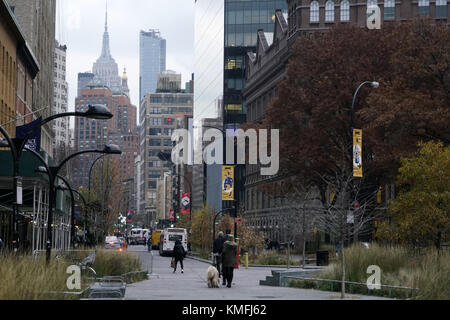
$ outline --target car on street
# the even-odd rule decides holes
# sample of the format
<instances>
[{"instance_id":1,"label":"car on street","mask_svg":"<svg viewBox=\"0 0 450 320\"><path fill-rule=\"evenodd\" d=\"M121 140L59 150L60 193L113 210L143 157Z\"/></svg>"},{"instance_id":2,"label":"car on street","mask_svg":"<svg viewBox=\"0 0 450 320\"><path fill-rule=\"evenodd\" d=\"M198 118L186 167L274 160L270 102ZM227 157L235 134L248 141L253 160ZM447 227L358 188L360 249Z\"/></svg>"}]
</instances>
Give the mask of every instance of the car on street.
<instances>
[{"instance_id":1,"label":"car on street","mask_svg":"<svg viewBox=\"0 0 450 320\"><path fill-rule=\"evenodd\" d=\"M105 239L105 249L109 249L114 248L112 249L117 249L121 248L121 245L119 241L118 237L114 236L107 236Z\"/></svg>"}]
</instances>

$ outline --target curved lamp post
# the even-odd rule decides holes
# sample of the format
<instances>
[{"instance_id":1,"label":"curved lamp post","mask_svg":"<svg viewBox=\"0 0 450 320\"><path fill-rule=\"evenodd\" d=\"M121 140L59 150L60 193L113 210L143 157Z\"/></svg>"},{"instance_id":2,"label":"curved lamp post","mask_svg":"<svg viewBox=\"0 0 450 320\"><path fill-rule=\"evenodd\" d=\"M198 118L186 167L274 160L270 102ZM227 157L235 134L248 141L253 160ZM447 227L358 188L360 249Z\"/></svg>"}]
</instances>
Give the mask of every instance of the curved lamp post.
<instances>
[{"instance_id":1,"label":"curved lamp post","mask_svg":"<svg viewBox=\"0 0 450 320\"><path fill-rule=\"evenodd\" d=\"M0 147L10 147L13 161L13 190L16 200L13 204L13 241L16 242L17 234L17 217L18 213L17 192L17 188L19 177L19 169L22 152L31 136L41 127L53 120L64 117L72 116L100 120L106 120L111 119L113 115L106 106L97 104L95 105L88 105L88 109L84 112L68 112L54 115L42 120L34 125L28 132L24 138L11 138L5 129L0 125L0 132L5 138L7 142L0 142Z\"/></svg>"},{"instance_id":2,"label":"curved lamp post","mask_svg":"<svg viewBox=\"0 0 450 320\"><path fill-rule=\"evenodd\" d=\"M50 260L51 251L52 243L52 234L53 212L53 206L56 202L55 191L55 182L59 172L64 165L70 160L75 157L82 154L91 153L114 154L120 154L122 153L120 149L117 145L105 145L104 150L87 150L78 152L71 155L62 161L59 165L54 167L50 167L45 164L45 173L47 173L49 177L49 207L47 227L48 227L47 233L46 252L46 258L47 264ZM25 150L30 151L34 154L39 158L41 162L45 163L45 160L36 152L29 149ZM73 225L73 219L72 222Z\"/></svg>"},{"instance_id":3,"label":"curved lamp post","mask_svg":"<svg viewBox=\"0 0 450 320\"><path fill-rule=\"evenodd\" d=\"M89 202L91 198L91 192L90 194L91 188L91 176L92 170L94 166L99 160L104 158L104 155L103 155L99 157L94 160L90 168L89 173L88 185L89 197Z\"/></svg>"},{"instance_id":4,"label":"curved lamp post","mask_svg":"<svg viewBox=\"0 0 450 320\"><path fill-rule=\"evenodd\" d=\"M87 203L83 195L78 191L72 188L68 182L65 178L59 175L56 176L63 181L64 185L61 184L56 188L63 191L68 191L72 194L76 193L82 201L84 205L85 211L84 229L86 233L86 221L87 215L86 211ZM71 229L72 235L72 239L75 240L75 234L74 229L75 225L73 222L73 228ZM75 221L73 213L71 218L72 222ZM74 212L74 205L72 208L72 212ZM86 234L85 232L85 236L86 238ZM41 168L40 166L39 171ZM73 200L75 200L74 197ZM74 203L74 202L75 201L71 202Z\"/></svg>"}]
</instances>

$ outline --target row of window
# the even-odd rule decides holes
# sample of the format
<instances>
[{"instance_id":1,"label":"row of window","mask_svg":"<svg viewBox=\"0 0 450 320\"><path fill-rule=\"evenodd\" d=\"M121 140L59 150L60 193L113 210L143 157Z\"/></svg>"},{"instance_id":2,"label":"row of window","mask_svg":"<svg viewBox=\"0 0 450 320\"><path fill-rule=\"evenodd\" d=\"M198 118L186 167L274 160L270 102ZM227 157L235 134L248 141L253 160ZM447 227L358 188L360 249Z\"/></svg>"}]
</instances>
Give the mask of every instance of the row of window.
<instances>
[{"instance_id":1,"label":"row of window","mask_svg":"<svg viewBox=\"0 0 450 320\"><path fill-rule=\"evenodd\" d=\"M152 126L160 126L164 124L165 125L173 125L174 123L174 119L170 118L150 118L149 120L149 124Z\"/></svg>"},{"instance_id":2,"label":"row of window","mask_svg":"<svg viewBox=\"0 0 450 320\"><path fill-rule=\"evenodd\" d=\"M150 128L149 131L149 135L154 136L159 136L163 135L163 131L165 136L172 136L173 129L171 128L164 128L164 132L162 128Z\"/></svg>"},{"instance_id":3,"label":"row of window","mask_svg":"<svg viewBox=\"0 0 450 320\"><path fill-rule=\"evenodd\" d=\"M168 96L164 97L160 96L150 96L150 103L158 103L177 104L188 104L192 103L192 98L190 97L180 97Z\"/></svg>"},{"instance_id":4,"label":"row of window","mask_svg":"<svg viewBox=\"0 0 450 320\"><path fill-rule=\"evenodd\" d=\"M167 108L161 107L151 107L149 110L149 114L168 114L183 113L187 113L192 112L192 107L171 107Z\"/></svg>"},{"instance_id":5,"label":"row of window","mask_svg":"<svg viewBox=\"0 0 450 320\"><path fill-rule=\"evenodd\" d=\"M395 19L395 0L384 0L384 20L391 20ZM325 5L325 22L334 22L335 18L335 4L333 0L328 0ZM340 2L340 21L350 21L350 4L348 0L344 0ZM310 3L310 23L319 23L319 2L315 0ZM447 0L436 0L436 18L445 18L447 15ZM429 15L429 0L419 0L418 4L419 14L422 15ZM367 8L373 5L377 5L377 0L367 0Z\"/></svg>"},{"instance_id":6,"label":"row of window","mask_svg":"<svg viewBox=\"0 0 450 320\"><path fill-rule=\"evenodd\" d=\"M164 146L169 147L173 146L173 141L172 143L171 139L163 139L163 141L160 139L150 139L149 142L149 146L153 147Z\"/></svg>"}]
</instances>

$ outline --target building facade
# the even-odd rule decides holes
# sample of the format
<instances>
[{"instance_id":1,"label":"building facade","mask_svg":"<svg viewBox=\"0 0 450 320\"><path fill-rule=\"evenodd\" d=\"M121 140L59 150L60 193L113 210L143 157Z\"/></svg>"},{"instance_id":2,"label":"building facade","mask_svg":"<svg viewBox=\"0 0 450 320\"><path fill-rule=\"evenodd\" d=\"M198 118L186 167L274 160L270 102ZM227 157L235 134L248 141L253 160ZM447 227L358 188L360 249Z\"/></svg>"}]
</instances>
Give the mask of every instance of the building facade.
<instances>
[{"instance_id":1,"label":"building facade","mask_svg":"<svg viewBox=\"0 0 450 320\"><path fill-rule=\"evenodd\" d=\"M81 92L81 90L86 88L89 83L91 83L93 80L95 76L93 73L89 72L86 72L82 73L78 73L77 84L77 96L80 96Z\"/></svg>"},{"instance_id":2,"label":"building facade","mask_svg":"<svg viewBox=\"0 0 450 320\"><path fill-rule=\"evenodd\" d=\"M418 16L427 17L448 23L448 18L450 13L448 0L439 0L399 1L389 0L385 1L369 0L362 1L352 0L332 1L334 0L317 0L313 1L305 0L287 0L289 11L289 38L295 41L297 35L310 35L313 31L325 30L337 23L351 23L362 27L366 27L366 20L367 6L372 4L379 6L381 13L381 24L391 21L404 21Z\"/></svg>"},{"instance_id":3,"label":"building facade","mask_svg":"<svg viewBox=\"0 0 450 320\"><path fill-rule=\"evenodd\" d=\"M75 151L92 150L102 150L105 144L113 144L118 145L121 149L123 153L119 156L108 156L113 158L117 161L118 169L118 181L125 181L130 179L134 179L134 158L138 153L138 139L136 127L136 106L132 105L129 98L123 94L114 94L107 86L97 86L93 85L85 89L81 89L81 96L77 97L75 101L75 110L79 112L85 112L90 104L101 104L106 106L114 116L111 120L94 120L82 118L76 118L75 123ZM78 156L74 162L73 180L74 185L78 187L82 186L87 188L89 185L89 171L94 160L98 155L90 154Z\"/></svg>"},{"instance_id":4,"label":"building facade","mask_svg":"<svg viewBox=\"0 0 450 320\"><path fill-rule=\"evenodd\" d=\"M34 79L32 108L36 118L40 116L44 118L48 117L52 114L53 100L54 57L55 35L56 5L56 0L38 0L34 1L24 0L7 0L23 33L28 44L35 56L40 66L40 71L35 80ZM49 155L53 155L52 148L52 142L53 136L51 124L48 124L42 127L41 145L41 149Z\"/></svg>"},{"instance_id":5,"label":"building facade","mask_svg":"<svg viewBox=\"0 0 450 320\"><path fill-rule=\"evenodd\" d=\"M147 93L155 93L157 88L158 75L166 70L166 40L162 38L159 30L150 29L148 32L144 31L140 31L140 71L139 75L140 79L140 92L139 96L141 102Z\"/></svg>"},{"instance_id":6,"label":"building facade","mask_svg":"<svg viewBox=\"0 0 450 320\"><path fill-rule=\"evenodd\" d=\"M150 215L154 221L159 213L156 210L157 184L157 180L162 178L165 172L171 171L171 166L169 162L163 161L158 157L158 152L166 152L170 154L173 146L171 138L174 129L176 129L176 119L187 114L192 114L193 95L189 93L183 93L180 91L171 92L170 87L157 87L158 93L146 94L142 101L140 113L140 124L141 128L140 139L141 173L140 184L140 213ZM160 75L162 77L166 76L172 78L172 74L165 73ZM160 81L160 84L170 84L170 81ZM181 85L177 83L177 88Z\"/></svg>"},{"instance_id":7,"label":"building facade","mask_svg":"<svg viewBox=\"0 0 450 320\"><path fill-rule=\"evenodd\" d=\"M222 128L224 134L229 129L234 130L246 122L247 106L242 94L245 84L246 57L248 51L255 51L257 39L257 30L273 32L276 8L287 14L287 4L285 0L259 0L255 1L239 0L226 0L222 1L206 0L196 0L195 38L195 73L196 77L194 107L194 123L195 127L201 127L203 117L212 119L220 117L223 121ZM244 199L245 166L235 166L235 204L229 202L223 203L223 207L228 208L234 205L240 208ZM220 188L220 181L216 181L217 177L221 177L221 167L214 164L211 168L207 168L204 172L211 175L211 179L206 178L206 188ZM222 199L213 198L211 192L206 197L215 206ZM201 143L196 145L196 159L201 156ZM196 129L195 134L195 141L200 140L201 129ZM219 100L222 107L217 115L215 108ZM200 183L196 183L195 189L201 188ZM200 182L200 178L195 180Z\"/></svg>"},{"instance_id":8,"label":"building facade","mask_svg":"<svg viewBox=\"0 0 450 320\"><path fill-rule=\"evenodd\" d=\"M66 58L67 46L59 44L56 40L55 44L54 55L54 101L52 114L56 114L68 112L68 84L66 80ZM65 154L69 145L69 139L70 119L66 117L52 121L52 124L54 136L53 143L53 158L56 159L58 154Z\"/></svg>"}]
</instances>

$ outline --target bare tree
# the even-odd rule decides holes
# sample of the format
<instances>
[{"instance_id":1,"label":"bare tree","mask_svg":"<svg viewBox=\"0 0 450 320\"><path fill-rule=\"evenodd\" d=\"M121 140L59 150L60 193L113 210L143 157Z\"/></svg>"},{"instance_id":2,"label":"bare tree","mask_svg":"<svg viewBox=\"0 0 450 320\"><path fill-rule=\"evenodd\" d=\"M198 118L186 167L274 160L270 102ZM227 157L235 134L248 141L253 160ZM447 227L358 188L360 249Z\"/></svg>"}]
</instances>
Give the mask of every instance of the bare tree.
<instances>
[{"instance_id":1,"label":"bare tree","mask_svg":"<svg viewBox=\"0 0 450 320\"><path fill-rule=\"evenodd\" d=\"M372 188L363 187L362 180L357 180L343 169L342 171L336 171L335 176L323 176L322 178L333 192L334 196L330 204L324 209L323 213L315 215L314 224L319 230L326 232L340 240L341 263L342 271L341 298L345 298L345 255L344 244L351 238L355 238L359 235L370 233L373 221L377 219L374 209L377 191Z\"/></svg>"}]
</instances>

